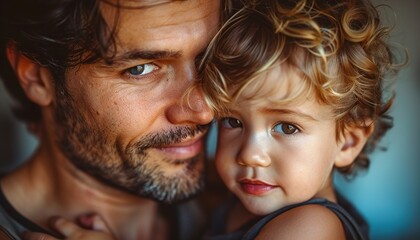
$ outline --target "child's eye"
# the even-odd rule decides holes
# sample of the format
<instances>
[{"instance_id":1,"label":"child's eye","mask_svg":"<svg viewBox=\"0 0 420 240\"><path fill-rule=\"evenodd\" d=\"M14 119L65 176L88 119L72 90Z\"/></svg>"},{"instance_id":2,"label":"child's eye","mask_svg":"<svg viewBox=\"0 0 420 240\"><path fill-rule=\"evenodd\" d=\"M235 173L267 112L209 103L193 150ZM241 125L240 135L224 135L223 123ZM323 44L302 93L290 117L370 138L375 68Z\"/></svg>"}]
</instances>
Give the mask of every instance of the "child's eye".
<instances>
[{"instance_id":1,"label":"child's eye","mask_svg":"<svg viewBox=\"0 0 420 240\"><path fill-rule=\"evenodd\" d=\"M242 124L241 121L235 118L229 117L224 117L226 118L222 118L220 121L223 127L228 128L242 128Z\"/></svg>"},{"instance_id":2,"label":"child's eye","mask_svg":"<svg viewBox=\"0 0 420 240\"><path fill-rule=\"evenodd\" d=\"M279 133L287 135L290 135L298 133L300 130L295 126L291 124L287 123L279 123L274 126L273 131L279 132Z\"/></svg>"},{"instance_id":3,"label":"child's eye","mask_svg":"<svg viewBox=\"0 0 420 240\"><path fill-rule=\"evenodd\" d=\"M126 69L127 73L133 76L141 76L146 75L150 73L156 69L157 69L157 66L155 64L147 63L145 64L143 64L137 65L133 67Z\"/></svg>"}]
</instances>

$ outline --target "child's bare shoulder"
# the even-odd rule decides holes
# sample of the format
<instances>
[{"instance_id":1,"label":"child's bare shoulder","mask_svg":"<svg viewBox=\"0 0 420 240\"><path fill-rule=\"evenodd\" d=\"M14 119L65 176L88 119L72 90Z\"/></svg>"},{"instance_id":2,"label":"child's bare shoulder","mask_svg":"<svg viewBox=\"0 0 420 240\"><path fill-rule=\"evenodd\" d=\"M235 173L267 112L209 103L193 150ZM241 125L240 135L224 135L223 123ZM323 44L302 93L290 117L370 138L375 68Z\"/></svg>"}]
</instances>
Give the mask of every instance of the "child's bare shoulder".
<instances>
[{"instance_id":1,"label":"child's bare shoulder","mask_svg":"<svg viewBox=\"0 0 420 240\"><path fill-rule=\"evenodd\" d=\"M257 239L338 239L345 239L345 232L341 222L334 212L323 206L314 204L310 204L294 208L281 214L265 225L258 235Z\"/></svg>"}]
</instances>

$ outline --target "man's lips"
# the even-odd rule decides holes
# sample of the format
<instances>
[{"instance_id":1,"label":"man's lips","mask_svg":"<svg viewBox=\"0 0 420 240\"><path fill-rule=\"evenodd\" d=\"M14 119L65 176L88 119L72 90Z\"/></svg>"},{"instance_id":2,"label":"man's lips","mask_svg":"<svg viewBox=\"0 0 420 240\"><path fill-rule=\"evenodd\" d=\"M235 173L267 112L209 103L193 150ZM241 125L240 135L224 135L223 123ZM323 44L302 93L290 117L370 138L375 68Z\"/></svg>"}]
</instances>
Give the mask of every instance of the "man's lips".
<instances>
[{"instance_id":1,"label":"man's lips","mask_svg":"<svg viewBox=\"0 0 420 240\"><path fill-rule=\"evenodd\" d=\"M198 155L202 150L203 148L203 135L196 137L175 144L167 145L157 148L155 148L174 159L186 159L191 158Z\"/></svg>"},{"instance_id":2,"label":"man's lips","mask_svg":"<svg viewBox=\"0 0 420 240\"><path fill-rule=\"evenodd\" d=\"M253 195L262 195L272 190L278 186L276 186L272 185L259 180L251 179L242 179L238 181L240 185L242 190L246 193Z\"/></svg>"}]
</instances>

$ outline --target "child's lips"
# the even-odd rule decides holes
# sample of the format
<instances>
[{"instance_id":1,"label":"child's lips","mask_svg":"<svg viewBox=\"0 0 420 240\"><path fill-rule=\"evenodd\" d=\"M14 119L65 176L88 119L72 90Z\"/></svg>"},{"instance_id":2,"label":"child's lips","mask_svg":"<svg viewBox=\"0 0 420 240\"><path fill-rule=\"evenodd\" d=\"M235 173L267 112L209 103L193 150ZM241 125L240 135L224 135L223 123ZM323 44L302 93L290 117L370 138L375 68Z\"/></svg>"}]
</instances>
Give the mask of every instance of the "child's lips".
<instances>
[{"instance_id":1,"label":"child's lips","mask_svg":"<svg viewBox=\"0 0 420 240\"><path fill-rule=\"evenodd\" d=\"M262 195L272 190L278 186L254 179L242 179L238 181L241 187L241 188L245 193L253 195Z\"/></svg>"}]
</instances>

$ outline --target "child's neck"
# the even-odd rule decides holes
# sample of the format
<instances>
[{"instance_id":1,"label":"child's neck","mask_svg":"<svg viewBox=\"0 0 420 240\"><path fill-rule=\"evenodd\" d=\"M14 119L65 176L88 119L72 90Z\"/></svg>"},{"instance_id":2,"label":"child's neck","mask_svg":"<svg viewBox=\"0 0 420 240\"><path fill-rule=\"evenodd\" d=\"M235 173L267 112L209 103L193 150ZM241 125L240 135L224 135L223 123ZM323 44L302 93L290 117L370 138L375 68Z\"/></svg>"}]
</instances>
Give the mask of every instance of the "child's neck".
<instances>
[{"instance_id":1,"label":"child's neck","mask_svg":"<svg viewBox=\"0 0 420 240\"><path fill-rule=\"evenodd\" d=\"M257 215L253 214L246 209L240 201L238 201L229 212L227 220L226 230L228 233L236 231L245 224L254 219L258 217Z\"/></svg>"}]
</instances>

